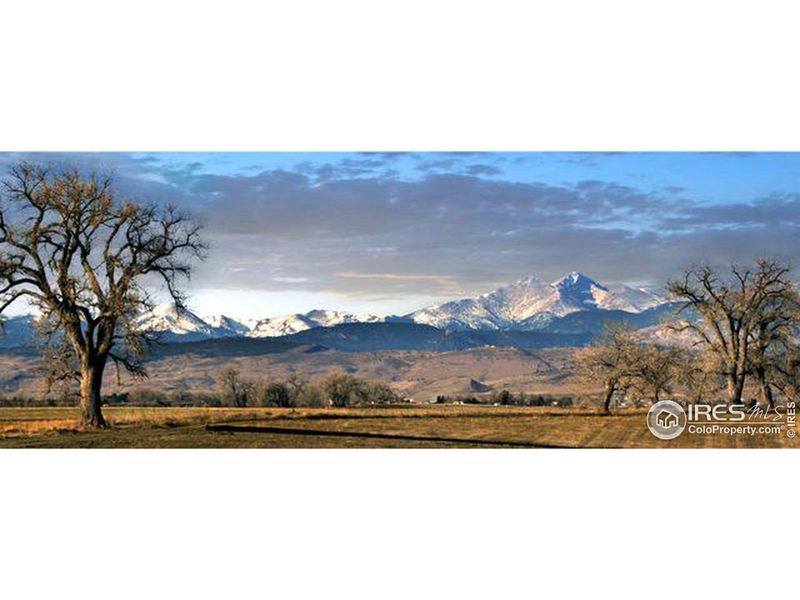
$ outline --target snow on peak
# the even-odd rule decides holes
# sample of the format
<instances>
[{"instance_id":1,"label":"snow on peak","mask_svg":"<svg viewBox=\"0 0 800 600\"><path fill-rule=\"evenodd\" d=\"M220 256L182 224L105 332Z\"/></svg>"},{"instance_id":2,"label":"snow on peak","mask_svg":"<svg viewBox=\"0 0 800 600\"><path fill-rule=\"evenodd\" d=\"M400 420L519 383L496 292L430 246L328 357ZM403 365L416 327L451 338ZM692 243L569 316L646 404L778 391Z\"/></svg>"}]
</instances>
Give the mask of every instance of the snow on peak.
<instances>
[{"instance_id":1,"label":"snow on peak","mask_svg":"<svg viewBox=\"0 0 800 600\"><path fill-rule=\"evenodd\" d=\"M645 290L631 288L624 285L605 286L578 272L572 272L549 284L534 275L476 297L447 302L411 313L409 317L415 322L448 329L538 329L545 326L555 318L579 311L608 310L621 310L629 312L640 312L663 303L663 299Z\"/></svg>"},{"instance_id":2,"label":"snow on peak","mask_svg":"<svg viewBox=\"0 0 800 600\"><path fill-rule=\"evenodd\" d=\"M250 331L247 335L254 337L273 337L292 334L316 327L328 327L348 323L371 322L383 322L383 318L369 314L358 314L339 311L315 309L303 314L298 313L263 319L257 321L252 324Z\"/></svg>"},{"instance_id":3,"label":"snow on peak","mask_svg":"<svg viewBox=\"0 0 800 600\"><path fill-rule=\"evenodd\" d=\"M187 308L180 308L173 302L156 306L141 315L136 321L137 328L141 331L173 335L188 339L198 339L208 337L216 337L214 328Z\"/></svg>"},{"instance_id":4,"label":"snow on peak","mask_svg":"<svg viewBox=\"0 0 800 600\"><path fill-rule=\"evenodd\" d=\"M604 290L595 294L598 307L605 310L623 310L629 312L640 312L658 306L667 302L667 299L643 288L636 288L621 284L609 284Z\"/></svg>"},{"instance_id":5,"label":"snow on peak","mask_svg":"<svg viewBox=\"0 0 800 600\"><path fill-rule=\"evenodd\" d=\"M609 290L584 274L573 271L551 284L558 294L558 300L556 301L561 308L560 312L567 313L576 310L589 310L598 308L598 297Z\"/></svg>"},{"instance_id":6,"label":"snow on peak","mask_svg":"<svg viewBox=\"0 0 800 600\"><path fill-rule=\"evenodd\" d=\"M179 308L175 303L159 304L149 311L143 314L138 320L140 327L147 329L159 330L164 329L174 330L178 329L186 331L197 331L208 327L208 324L187 308Z\"/></svg>"},{"instance_id":7,"label":"snow on peak","mask_svg":"<svg viewBox=\"0 0 800 600\"><path fill-rule=\"evenodd\" d=\"M214 328L218 330L221 335L238 336L248 335L250 328L246 324L238 320L223 314L211 315L204 318L205 322Z\"/></svg>"},{"instance_id":8,"label":"snow on peak","mask_svg":"<svg viewBox=\"0 0 800 600\"><path fill-rule=\"evenodd\" d=\"M139 330L165 334L165 339L187 341L212 338L245 336L250 337L274 337L294 334L315 327L328 327L345 323L374 322L382 322L383 318L369 314L360 314L329 310L313 310L304 314L298 313L261 319L239 320L223 314L210 315L202 318L187 309L179 309L173 304L165 304L157 306L139 317L137 323Z\"/></svg>"},{"instance_id":9,"label":"snow on peak","mask_svg":"<svg viewBox=\"0 0 800 600\"><path fill-rule=\"evenodd\" d=\"M616 310L638 313L663 304L665 299L647 290L620 284L603 285L576 270L551 283L533 275L473 298L465 298L431 306L406 315L405 319L443 329L500 329L536 330L545 327L555 319L580 311ZM317 327L328 327L350 323L367 323L384 322L385 318L370 314L362 314L320 309L261 319L242 321L222 314L209 316L204 320L188 309L179 309L173 304L163 304L155 307L138 319L140 329L167 333L168 337L185 341L233 336L270 337L289 335Z\"/></svg>"},{"instance_id":10,"label":"snow on peak","mask_svg":"<svg viewBox=\"0 0 800 600\"><path fill-rule=\"evenodd\" d=\"M578 272L573 271L554 282L550 285L558 289L566 289L570 290L579 289L581 290L596 287L601 289L605 289L604 287L592 279Z\"/></svg>"},{"instance_id":11,"label":"snow on peak","mask_svg":"<svg viewBox=\"0 0 800 600\"><path fill-rule=\"evenodd\" d=\"M309 329L315 325L303 315L298 313L276 317L266 318L258 320L252 323L248 335L252 337L274 337L294 334Z\"/></svg>"},{"instance_id":12,"label":"snow on peak","mask_svg":"<svg viewBox=\"0 0 800 600\"><path fill-rule=\"evenodd\" d=\"M384 320L376 315L352 313L332 310L323 310L317 309L308 312L303 315L306 319L314 322L318 326L332 326L345 323L370 322L379 322Z\"/></svg>"}]
</instances>

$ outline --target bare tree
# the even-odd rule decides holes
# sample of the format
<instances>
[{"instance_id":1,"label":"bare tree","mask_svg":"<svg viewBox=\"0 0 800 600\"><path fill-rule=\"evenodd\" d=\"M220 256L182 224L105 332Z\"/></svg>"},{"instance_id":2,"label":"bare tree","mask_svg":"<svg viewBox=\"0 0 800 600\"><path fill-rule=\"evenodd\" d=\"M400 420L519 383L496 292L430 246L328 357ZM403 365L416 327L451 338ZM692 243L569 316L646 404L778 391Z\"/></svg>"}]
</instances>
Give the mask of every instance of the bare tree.
<instances>
[{"instance_id":1,"label":"bare tree","mask_svg":"<svg viewBox=\"0 0 800 600\"><path fill-rule=\"evenodd\" d=\"M281 381L262 381L258 386L256 392L259 401L262 406L273 406L283 408L291 408L294 404L291 390L287 384Z\"/></svg>"},{"instance_id":2,"label":"bare tree","mask_svg":"<svg viewBox=\"0 0 800 600\"><path fill-rule=\"evenodd\" d=\"M683 352L682 363L677 367L675 383L679 386L687 401L693 404L699 403L716 396L723 387L724 383L721 378L719 364L716 354L704 348L699 351Z\"/></svg>"},{"instance_id":3,"label":"bare tree","mask_svg":"<svg viewBox=\"0 0 800 600\"><path fill-rule=\"evenodd\" d=\"M286 385L288 388L292 402L297 402L302 397L309 386L309 382L299 374L296 369L292 367L289 371L286 381Z\"/></svg>"},{"instance_id":4,"label":"bare tree","mask_svg":"<svg viewBox=\"0 0 800 600\"><path fill-rule=\"evenodd\" d=\"M775 361L775 376L773 383L778 390L783 394L788 402L792 402L796 405L800 400L800 349L797 344L793 345L785 349Z\"/></svg>"},{"instance_id":5,"label":"bare tree","mask_svg":"<svg viewBox=\"0 0 800 600\"><path fill-rule=\"evenodd\" d=\"M579 376L592 385L598 382L603 383L603 407L605 412L610 412L611 404L615 394L619 391L623 391L630 387L636 366L634 358L638 345L636 338L628 326L622 323L610 323L605 326L602 332L594 341L592 345L577 351L576 356Z\"/></svg>"},{"instance_id":6,"label":"bare tree","mask_svg":"<svg viewBox=\"0 0 800 600\"><path fill-rule=\"evenodd\" d=\"M219 369L216 374L216 381L220 391L223 402L230 405L241 408L246 407L253 394L253 387L251 383L243 379L239 370L233 366L226 366Z\"/></svg>"},{"instance_id":7,"label":"bare tree","mask_svg":"<svg viewBox=\"0 0 800 600\"><path fill-rule=\"evenodd\" d=\"M369 403L390 403L399 401L401 399L388 384L380 381L376 381L360 380L355 390L355 394L359 401Z\"/></svg>"},{"instance_id":8,"label":"bare tree","mask_svg":"<svg viewBox=\"0 0 800 600\"><path fill-rule=\"evenodd\" d=\"M140 204L132 200L119 200L113 191L111 177L94 174L85 177L76 169L52 170L26 162L13 167L2 186L3 195L0 207L0 314L14 302L25 299L40 312L39 322L47 345L65 343L75 360L60 356L63 365L73 365L60 375L78 377L80 384L80 425L87 427L102 427L106 425L101 408L101 392L104 370L109 360L135 374L145 374L141 359L146 340L135 325L136 316L153 306L145 284L160 281L178 306L183 306L184 298L178 288L180 279L191 274L189 259L201 256L204 247L199 235L199 227L174 208Z\"/></svg>"},{"instance_id":9,"label":"bare tree","mask_svg":"<svg viewBox=\"0 0 800 600\"><path fill-rule=\"evenodd\" d=\"M643 395L650 398L655 402L660 401L662 393L670 393L678 377L678 372L684 364L683 351L677 347L649 345L636 347L629 357L631 363L629 372L632 386L639 390Z\"/></svg>"},{"instance_id":10,"label":"bare tree","mask_svg":"<svg viewBox=\"0 0 800 600\"><path fill-rule=\"evenodd\" d=\"M747 374L752 365L751 354L754 339L771 308L781 304L780 300L794 293L794 286L788 276L790 267L770 259L759 259L752 268L743 268L736 265L731 266L730 275L724 277L710 266L701 266L688 270L681 279L669 282L667 288L674 299L684 302L683 311L694 311L700 319L688 318L672 327L679 331L689 330L695 334L700 344L704 345L716 355L726 381L728 401L735 404L741 403Z\"/></svg>"},{"instance_id":11,"label":"bare tree","mask_svg":"<svg viewBox=\"0 0 800 600\"><path fill-rule=\"evenodd\" d=\"M333 373L324 380L322 385L324 390L334 407L347 407L357 396L358 398L363 387L363 381L348 373Z\"/></svg>"},{"instance_id":12,"label":"bare tree","mask_svg":"<svg viewBox=\"0 0 800 600\"><path fill-rule=\"evenodd\" d=\"M749 341L751 348L749 355L750 371L756 379L761 400L771 408L775 408L775 401L772 389L776 378L780 377L779 369L786 364L786 358L791 355L797 344L795 329L800 321L800 299L796 290L791 287L781 293L770 296L762 305L754 316L755 324Z\"/></svg>"}]
</instances>

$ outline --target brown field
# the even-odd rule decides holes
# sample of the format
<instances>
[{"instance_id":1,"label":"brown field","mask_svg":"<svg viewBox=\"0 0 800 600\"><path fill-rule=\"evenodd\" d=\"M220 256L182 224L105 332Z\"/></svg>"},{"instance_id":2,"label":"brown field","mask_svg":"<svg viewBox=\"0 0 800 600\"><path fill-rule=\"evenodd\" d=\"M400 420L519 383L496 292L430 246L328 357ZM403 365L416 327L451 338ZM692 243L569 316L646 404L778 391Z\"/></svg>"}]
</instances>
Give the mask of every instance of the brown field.
<instances>
[{"instance_id":1,"label":"brown field","mask_svg":"<svg viewBox=\"0 0 800 600\"><path fill-rule=\"evenodd\" d=\"M367 379L385 381L400 394L420 400L428 400L440 395L471 394L470 381L476 379L496 390L523 391L533 394L569 395L576 392L577 386L571 381L569 360L572 350L555 348L532 351L512 348L486 348L451 352L391 351L371 352L350 352L330 351L307 353L303 347L279 353L248 356L214 353L190 353L154 358L147 363L149 378L138 382L124 376L121 387L117 385L114 371L109 368L104 380L104 394L110 394L144 388L161 392L209 392L215 389L214 373L224 365L233 365L247 378L282 379L295 369L309 380L318 380L331 373L345 371ZM41 376L37 369L39 362L35 356L0 354L0 388L9 393L20 392L26 396L40 395L42 386Z\"/></svg>"},{"instance_id":2,"label":"brown field","mask_svg":"<svg viewBox=\"0 0 800 600\"><path fill-rule=\"evenodd\" d=\"M799 448L797 440L786 435L735 436L683 434L673 441L661 441L652 436L645 425L645 410L624 409L609 417L589 409L544 407L442 406L398 406L375 408L318 409L148 408L106 408L105 413L112 427L102 431L80 431L75 428L76 410L71 408L0 408L0 447L78 448L83 447L119 448L520 448Z\"/></svg>"}]
</instances>

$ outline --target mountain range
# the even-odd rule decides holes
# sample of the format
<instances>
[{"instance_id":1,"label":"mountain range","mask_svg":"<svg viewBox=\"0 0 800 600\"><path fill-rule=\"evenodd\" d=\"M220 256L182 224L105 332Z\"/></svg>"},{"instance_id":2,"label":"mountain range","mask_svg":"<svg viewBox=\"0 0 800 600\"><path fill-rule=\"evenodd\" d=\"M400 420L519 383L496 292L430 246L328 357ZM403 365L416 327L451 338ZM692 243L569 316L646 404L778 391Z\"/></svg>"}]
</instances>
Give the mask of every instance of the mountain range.
<instances>
[{"instance_id":1,"label":"mountain range","mask_svg":"<svg viewBox=\"0 0 800 600\"><path fill-rule=\"evenodd\" d=\"M544 329L556 319L580 311L597 311L618 310L633 313L639 313L665 303L665 299L649 291L620 284L605 286L577 272L573 272L552 283L547 283L537 277L532 276L480 296L453 301L437 305L411 313L408 318L415 323L424 324L447 330L519 330L534 331Z\"/></svg>"},{"instance_id":2,"label":"mountain range","mask_svg":"<svg viewBox=\"0 0 800 600\"><path fill-rule=\"evenodd\" d=\"M584 275L574 271L549 284L534 275L476 297L460 299L424 308L406 315L385 317L329 310L317 310L261 319L241 320L222 314L201 317L187 309L179 310L172 304L159 305L139 318L137 324L140 329L160 333L164 342L194 342L224 338L283 338L287 336L311 343L331 337L321 331L304 340L300 333L326 328L364 333L364 328L350 329L342 326L361 324L404 324L430 327L447 333L492 332L539 332L545 334L579 334L596 332L605 320L626 320L640 327L654 324L669 303L663 298L647 290L620 284L603 285ZM32 340L33 316L8 318L5 337L0 333L0 349L25 345ZM426 327L402 329L410 332L430 338L431 334ZM385 335L392 327L382 327L375 330ZM514 336L487 337L503 341ZM457 337L472 341L473 336Z\"/></svg>"},{"instance_id":3,"label":"mountain range","mask_svg":"<svg viewBox=\"0 0 800 600\"><path fill-rule=\"evenodd\" d=\"M327 327L350 323L371 323L384 322L385 318L367 314L358 314L328 310L313 310L306 313L297 313L276 317L260 319L238 320L226 315L212 315L202 318L188 309L178 310L174 304L163 304L156 307L139 318L137 325L141 330L161 333L162 340L172 342L189 342L208 339L235 337L247 337L258 338L287 336L314 328Z\"/></svg>"}]
</instances>

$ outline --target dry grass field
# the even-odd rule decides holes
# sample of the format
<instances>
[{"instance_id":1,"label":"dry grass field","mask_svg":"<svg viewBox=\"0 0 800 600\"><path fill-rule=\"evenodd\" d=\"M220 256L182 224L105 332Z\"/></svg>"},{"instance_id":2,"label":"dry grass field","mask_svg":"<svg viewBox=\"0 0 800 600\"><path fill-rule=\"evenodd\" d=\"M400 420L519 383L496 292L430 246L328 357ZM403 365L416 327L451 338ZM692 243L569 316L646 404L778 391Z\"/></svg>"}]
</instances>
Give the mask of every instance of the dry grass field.
<instances>
[{"instance_id":1,"label":"dry grass field","mask_svg":"<svg viewBox=\"0 0 800 600\"><path fill-rule=\"evenodd\" d=\"M661 441L652 436L645 425L645 410L624 409L611 416L585 409L567 409L547 407L439 406L404 406L393 407L333 409L133 408L110 407L104 410L112 428L100 431L79 431L75 428L76 410L69 408L0 408L0 447L81 448L501 448L799 448L798 442L785 434L762 436L691 435L686 432L673 441Z\"/></svg>"}]
</instances>

